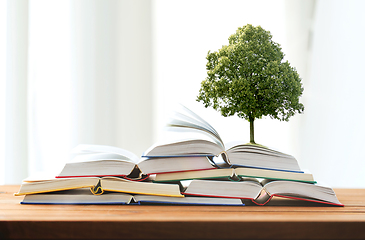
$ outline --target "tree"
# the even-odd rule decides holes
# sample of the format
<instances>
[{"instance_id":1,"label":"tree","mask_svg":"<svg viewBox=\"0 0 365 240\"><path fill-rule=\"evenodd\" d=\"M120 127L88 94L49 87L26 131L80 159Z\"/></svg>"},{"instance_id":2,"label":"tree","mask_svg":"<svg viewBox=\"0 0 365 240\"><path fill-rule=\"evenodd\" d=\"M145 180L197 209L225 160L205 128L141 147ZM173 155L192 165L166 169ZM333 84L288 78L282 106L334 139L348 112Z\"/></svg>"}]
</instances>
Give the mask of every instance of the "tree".
<instances>
[{"instance_id":1,"label":"tree","mask_svg":"<svg viewBox=\"0 0 365 240\"><path fill-rule=\"evenodd\" d=\"M229 37L229 45L224 46L216 52L208 52L206 59L207 76L202 82L197 101L201 101L206 107L211 106L225 117L237 114L238 117L246 119L250 122L250 143L255 143L254 138L254 120L266 116L283 121L286 121L297 112L301 114L304 110L303 104L299 102L299 98L302 94L303 90L301 80L297 72L288 62L283 60L284 56L278 43L272 41L272 36L270 32L265 30L260 26L255 27L249 24L237 29L236 33Z\"/></svg>"}]
</instances>

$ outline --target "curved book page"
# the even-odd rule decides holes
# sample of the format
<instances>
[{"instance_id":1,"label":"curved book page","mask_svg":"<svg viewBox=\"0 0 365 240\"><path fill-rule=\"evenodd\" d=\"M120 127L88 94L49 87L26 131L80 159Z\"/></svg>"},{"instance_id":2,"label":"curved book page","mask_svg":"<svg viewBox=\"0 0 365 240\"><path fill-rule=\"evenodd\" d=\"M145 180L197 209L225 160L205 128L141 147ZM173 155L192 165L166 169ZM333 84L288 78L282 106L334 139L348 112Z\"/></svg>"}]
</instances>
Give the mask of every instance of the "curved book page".
<instances>
[{"instance_id":1,"label":"curved book page","mask_svg":"<svg viewBox=\"0 0 365 240\"><path fill-rule=\"evenodd\" d=\"M72 150L73 155L74 154L90 154L101 153L108 154L106 153L112 154L116 154L124 157L124 159L128 159L135 163L137 163L140 159L138 156L131 152L127 150L120 148L111 146L103 145L82 144L81 144L77 146Z\"/></svg>"},{"instance_id":2,"label":"curved book page","mask_svg":"<svg viewBox=\"0 0 365 240\"><path fill-rule=\"evenodd\" d=\"M186 195L200 196L213 197L232 198L247 199L256 199L259 195L262 189L262 185L258 182L252 181L242 181L238 182L230 181L208 180L192 180L191 182L183 194Z\"/></svg>"},{"instance_id":3,"label":"curved book page","mask_svg":"<svg viewBox=\"0 0 365 240\"><path fill-rule=\"evenodd\" d=\"M315 200L319 202L328 203L332 203L338 205L342 205L337 198L335 193L332 188L328 187L323 184L314 184L298 182L284 181L273 181L264 185L264 186L268 194L286 197L295 198L311 201Z\"/></svg>"},{"instance_id":4,"label":"curved book page","mask_svg":"<svg viewBox=\"0 0 365 240\"><path fill-rule=\"evenodd\" d=\"M126 176L130 174L133 170L135 168L135 164L129 161L123 160L96 160L92 161L76 162L66 163L61 172L56 176L57 178L68 177L77 177L98 176Z\"/></svg>"},{"instance_id":5,"label":"curved book page","mask_svg":"<svg viewBox=\"0 0 365 240\"><path fill-rule=\"evenodd\" d=\"M73 157L71 162L70 163L84 162L88 162L106 160L114 160L125 161L134 163L131 159L119 154L113 153L86 153L84 154L78 154L74 157Z\"/></svg>"},{"instance_id":6,"label":"curved book page","mask_svg":"<svg viewBox=\"0 0 365 240\"><path fill-rule=\"evenodd\" d=\"M47 180L41 181L22 183L19 192L15 194L17 196L21 195L36 194L41 193L58 191L65 190L81 188L89 188L94 186L98 184L99 178L97 177L89 177L87 178L63 178L59 179L55 178Z\"/></svg>"},{"instance_id":7,"label":"curved book page","mask_svg":"<svg viewBox=\"0 0 365 240\"><path fill-rule=\"evenodd\" d=\"M221 138L218 133L209 123L192 111L186 107L182 105L180 105L180 107L178 111L176 111L169 121L167 125L167 126L173 128L171 129L178 128L182 128L187 131L191 131L195 130L207 133L217 144L221 145L222 148L224 148L224 144Z\"/></svg>"},{"instance_id":8,"label":"curved book page","mask_svg":"<svg viewBox=\"0 0 365 240\"><path fill-rule=\"evenodd\" d=\"M254 145L250 144L242 144L231 147L227 152L228 157L230 162L233 166L244 167L251 167L265 169L277 170L281 171L302 172L299 165L297 161L293 156L286 154L264 147Z\"/></svg>"},{"instance_id":9,"label":"curved book page","mask_svg":"<svg viewBox=\"0 0 365 240\"><path fill-rule=\"evenodd\" d=\"M144 153L144 157L165 157L170 156L168 157L179 156L216 156L220 154L224 150L218 145L210 141L201 139L184 139L186 140L177 141L164 144L165 143L158 143L152 146Z\"/></svg>"},{"instance_id":10,"label":"curved book page","mask_svg":"<svg viewBox=\"0 0 365 240\"><path fill-rule=\"evenodd\" d=\"M148 158L141 162L138 166L143 173L148 175L153 174L159 173L176 172L195 171L200 170L215 169L215 167L211 164L210 159L206 156L192 156L188 157L162 157L160 158L156 157L152 158Z\"/></svg>"},{"instance_id":11,"label":"curved book page","mask_svg":"<svg viewBox=\"0 0 365 240\"><path fill-rule=\"evenodd\" d=\"M129 194L119 193L114 193L110 192L106 193L96 196L91 193L89 189L85 188L77 189L48 193L38 194L26 195L21 203L22 204L58 204L56 205L62 204L71 205L102 204L130 204L133 199L133 196Z\"/></svg>"}]
</instances>

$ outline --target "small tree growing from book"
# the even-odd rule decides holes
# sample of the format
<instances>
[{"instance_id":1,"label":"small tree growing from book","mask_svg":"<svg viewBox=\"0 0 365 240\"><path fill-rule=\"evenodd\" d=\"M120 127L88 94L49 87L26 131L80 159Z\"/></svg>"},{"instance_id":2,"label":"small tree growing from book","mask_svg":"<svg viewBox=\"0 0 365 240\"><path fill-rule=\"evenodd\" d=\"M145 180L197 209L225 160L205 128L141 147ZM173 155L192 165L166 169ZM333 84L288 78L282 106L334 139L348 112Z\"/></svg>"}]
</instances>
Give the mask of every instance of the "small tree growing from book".
<instances>
[{"instance_id":1,"label":"small tree growing from book","mask_svg":"<svg viewBox=\"0 0 365 240\"><path fill-rule=\"evenodd\" d=\"M262 116L268 116L275 119L286 121L297 112L301 114L304 110L303 104L299 102L299 98L302 94L303 90L301 79L295 69L291 67L288 61L283 61L284 55L279 44L273 41L271 33L265 30L260 26L255 27L249 24L238 29L235 34L229 36L229 45L224 46L216 52L209 52L206 58L208 61L206 65L208 77L201 83L201 87L197 100L203 102L206 107L211 106L225 117L237 114L238 117L246 119L250 122L250 143L255 144L254 137L254 120L262 118Z\"/></svg>"}]
</instances>

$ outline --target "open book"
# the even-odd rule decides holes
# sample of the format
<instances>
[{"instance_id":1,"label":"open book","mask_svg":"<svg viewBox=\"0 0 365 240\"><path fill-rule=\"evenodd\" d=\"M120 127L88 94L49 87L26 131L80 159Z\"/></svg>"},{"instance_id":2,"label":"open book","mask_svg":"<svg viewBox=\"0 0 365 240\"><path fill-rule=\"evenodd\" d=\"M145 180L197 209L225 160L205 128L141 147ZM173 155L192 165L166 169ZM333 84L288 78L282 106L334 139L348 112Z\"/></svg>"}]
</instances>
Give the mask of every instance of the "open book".
<instances>
[{"instance_id":1,"label":"open book","mask_svg":"<svg viewBox=\"0 0 365 240\"><path fill-rule=\"evenodd\" d=\"M142 156L152 158L179 156L220 156L226 165L236 167L247 167L278 170L284 171L301 172L300 168L297 161L293 156L286 154L255 144L239 144L233 143L225 145L218 133L211 125L199 116L187 108L182 106L180 111L175 113L168 123L168 129L176 132L175 135L181 137L170 138L163 142L154 144ZM215 157L215 163L219 166L218 162Z\"/></svg>"},{"instance_id":2,"label":"open book","mask_svg":"<svg viewBox=\"0 0 365 240\"><path fill-rule=\"evenodd\" d=\"M76 189L49 193L26 195L21 203L22 204L84 204L82 205L91 204L127 204L150 205L156 204L171 205L211 205L234 206L244 206L242 200L238 199L217 198L201 197L170 197L164 196L142 195L133 195L117 192L107 192L100 195L95 195L91 193L89 189L82 188L84 189Z\"/></svg>"},{"instance_id":3,"label":"open book","mask_svg":"<svg viewBox=\"0 0 365 240\"><path fill-rule=\"evenodd\" d=\"M231 198L250 199L258 205L264 205L274 196L296 199L333 205L344 206L338 200L333 189L324 185L290 181L273 181L265 180L261 182L256 179L248 179L239 182L227 181L205 180L192 180L184 192L183 195L199 196Z\"/></svg>"},{"instance_id":4,"label":"open book","mask_svg":"<svg viewBox=\"0 0 365 240\"><path fill-rule=\"evenodd\" d=\"M119 176L124 177L128 176L127 179L142 180L148 175L158 173L183 171L198 170L213 169L215 168L208 157L204 156L187 157L165 158L152 158L154 159L141 158L126 150L117 147L102 145L96 145L80 144L73 151L74 157L72 161L68 163L66 163L63 169L57 176L57 178L79 177L100 176Z\"/></svg>"},{"instance_id":5,"label":"open book","mask_svg":"<svg viewBox=\"0 0 365 240\"><path fill-rule=\"evenodd\" d=\"M36 180L22 183L19 192L15 194L17 196L43 193L74 189L89 188L93 194L98 195L103 194L104 191L119 192L137 194L158 195L176 197L182 197L179 184L169 184L146 182L131 181L116 177L105 177L101 178L95 177L82 177L78 178L56 178L44 180Z\"/></svg>"}]
</instances>

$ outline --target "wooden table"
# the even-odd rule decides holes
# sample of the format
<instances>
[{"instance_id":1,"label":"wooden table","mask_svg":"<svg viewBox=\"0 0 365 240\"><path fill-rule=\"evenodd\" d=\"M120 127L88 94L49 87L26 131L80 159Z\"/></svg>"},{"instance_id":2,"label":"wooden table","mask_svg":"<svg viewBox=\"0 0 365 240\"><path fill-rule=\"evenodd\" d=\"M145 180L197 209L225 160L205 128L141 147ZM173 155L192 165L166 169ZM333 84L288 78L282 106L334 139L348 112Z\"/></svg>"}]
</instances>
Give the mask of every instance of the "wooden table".
<instances>
[{"instance_id":1,"label":"wooden table","mask_svg":"<svg viewBox=\"0 0 365 240\"><path fill-rule=\"evenodd\" d=\"M0 239L365 239L365 189L335 189L336 194L345 207L329 207L318 204L305 203L301 201L277 199L271 202L271 206L248 206L238 207L216 206L153 206L123 205L25 205L18 204L23 198L13 196L20 186L0 186ZM283 202L286 206L280 206Z\"/></svg>"}]
</instances>

